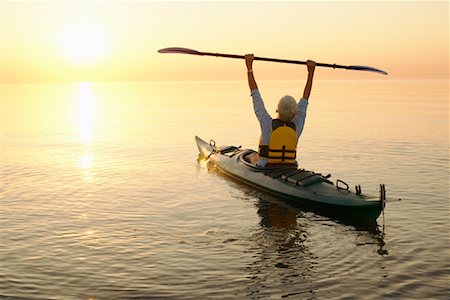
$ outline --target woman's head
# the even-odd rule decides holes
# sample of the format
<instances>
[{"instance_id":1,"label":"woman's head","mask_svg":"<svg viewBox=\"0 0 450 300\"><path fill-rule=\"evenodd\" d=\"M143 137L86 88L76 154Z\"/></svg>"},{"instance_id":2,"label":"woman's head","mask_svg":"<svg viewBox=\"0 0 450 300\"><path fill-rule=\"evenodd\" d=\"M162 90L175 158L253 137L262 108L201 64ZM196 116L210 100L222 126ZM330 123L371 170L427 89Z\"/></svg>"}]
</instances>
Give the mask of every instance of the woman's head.
<instances>
[{"instance_id":1,"label":"woman's head","mask_svg":"<svg viewBox=\"0 0 450 300\"><path fill-rule=\"evenodd\" d=\"M280 99L277 110L278 116L279 119L286 122L290 122L294 119L297 114L298 110L298 106L295 100L292 96L286 95Z\"/></svg>"}]
</instances>

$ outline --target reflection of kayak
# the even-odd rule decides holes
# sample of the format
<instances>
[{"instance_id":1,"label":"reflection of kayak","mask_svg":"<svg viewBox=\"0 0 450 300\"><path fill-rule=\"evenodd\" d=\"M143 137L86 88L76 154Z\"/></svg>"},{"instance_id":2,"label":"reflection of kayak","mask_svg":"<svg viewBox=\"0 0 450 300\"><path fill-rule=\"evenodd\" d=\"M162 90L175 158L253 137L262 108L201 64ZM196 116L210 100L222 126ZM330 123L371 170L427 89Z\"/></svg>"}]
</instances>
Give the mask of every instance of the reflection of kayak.
<instances>
[{"instance_id":1,"label":"reflection of kayak","mask_svg":"<svg viewBox=\"0 0 450 300\"><path fill-rule=\"evenodd\" d=\"M385 197L384 185L381 185L380 197L372 197L362 194L359 186L355 192L350 191L348 185L339 179L334 185L329 179L330 175L326 176L294 167L259 167L246 161L245 157L255 151L249 149L245 150L233 146L217 147L214 142L208 143L195 136L197 145L202 156L209 159L221 172L239 181L279 197L299 203L338 217L362 220L376 220L381 213Z\"/></svg>"}]
</instances>

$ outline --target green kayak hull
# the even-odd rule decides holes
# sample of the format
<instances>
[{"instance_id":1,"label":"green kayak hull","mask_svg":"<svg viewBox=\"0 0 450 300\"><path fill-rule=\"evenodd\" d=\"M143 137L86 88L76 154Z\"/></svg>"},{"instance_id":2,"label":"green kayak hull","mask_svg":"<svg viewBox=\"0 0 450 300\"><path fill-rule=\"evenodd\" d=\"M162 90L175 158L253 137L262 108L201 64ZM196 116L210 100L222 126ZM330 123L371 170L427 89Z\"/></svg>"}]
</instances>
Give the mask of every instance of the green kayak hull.
<instances>
[{"instance_id":1,"label":"green kayak hull","mask_svg":"<svg viewBox=\"0 0 450 300\"><path fill-rule=\"evenodd\" d=\"M310 171L289 167L273 167L267 168L259 167L246 161L245 156L255 151L248 149L242 150L238 147L226 146L217 147L213 141L209 143L196 136L195 139L201 155L223 173L240 182L280 198L313 208L313 209L335 217L354 220L376 220L381 213L385 202L379 197L370 196L350 191L347 186L343 187L333 184L328 178Z\"/></svg>"}]
</instances>

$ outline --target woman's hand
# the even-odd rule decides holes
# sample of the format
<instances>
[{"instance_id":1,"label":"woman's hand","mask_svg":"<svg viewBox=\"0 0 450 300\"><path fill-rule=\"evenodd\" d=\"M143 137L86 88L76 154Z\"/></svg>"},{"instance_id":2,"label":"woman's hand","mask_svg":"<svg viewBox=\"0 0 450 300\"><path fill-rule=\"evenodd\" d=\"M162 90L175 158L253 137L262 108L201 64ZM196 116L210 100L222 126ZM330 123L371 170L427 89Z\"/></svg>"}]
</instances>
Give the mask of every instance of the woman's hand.
<instances>
[{"instance_id":1,"label":"woman's hand","mask_svg":"<svg viewBox=\"0 0 450 300\"><path fill-rule=\"evenodd\" d=\"M245 57L246 64L247 68L247 70L252 70L252 66L254 58L254 55L252 54L246 54Z\"/></svg>"},{"instance_id":2,"label":"woman's hand","mask_svg":"<svg viewBox=\"0 0 450 300\"><path fill-rule=\"evenodd\" d=\"M316 62L311 60L307 60L307 68L309 73L313 73L315 69L316 65Z\"/></svg>"},{"instance_id":3,"label":"woman's hand","mask_svg":"<svg viewBox=\"0 0 450 300\"><path fill-rule=\"evenodd\" d=\"M312 87L313 80L315 67L316 65L315 61L309 60L307 60L308 77L307 82L305 86L303 97L305 99L309 99Z\"/></svg>"},{"instance_id":4,"label":"woman's hand","mask_svg":"<svg viewBox=\"0 0 450 300\"><path fill-rule=\"evenodd\" d=\"M254 55L252 54L247 54L246 53L245 58L247 69L247 74L248 82L250 89L250 90L257 89L257 85L255 80L252 68L253 61L254 59Z\"/></svg>"}]
</instances>

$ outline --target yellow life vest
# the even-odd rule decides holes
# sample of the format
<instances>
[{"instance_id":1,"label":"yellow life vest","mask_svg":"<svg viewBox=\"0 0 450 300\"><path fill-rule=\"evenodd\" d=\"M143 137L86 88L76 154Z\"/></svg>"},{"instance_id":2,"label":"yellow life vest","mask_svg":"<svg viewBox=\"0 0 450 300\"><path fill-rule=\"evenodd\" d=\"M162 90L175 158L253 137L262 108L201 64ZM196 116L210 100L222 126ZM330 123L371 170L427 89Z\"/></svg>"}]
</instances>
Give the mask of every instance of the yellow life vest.
<instances>
[{"instance_id":1,"label":"yellow life vest","mask_svg":"<svg viewBox=\"0 0 450 300\"><path fill-rule=\"evenodd\" d=\"M272 130L269 142L269 144L267 145L262 144L260 139L259 150L259 156L267 159L267 164L296 164L296 155L297 137L295 124L291 122L284 122L278 119L272 119Z\"/></svg>"}]
</instances>

